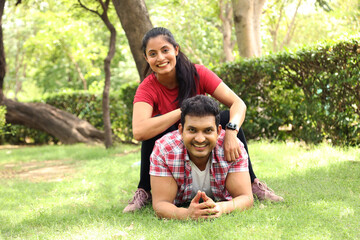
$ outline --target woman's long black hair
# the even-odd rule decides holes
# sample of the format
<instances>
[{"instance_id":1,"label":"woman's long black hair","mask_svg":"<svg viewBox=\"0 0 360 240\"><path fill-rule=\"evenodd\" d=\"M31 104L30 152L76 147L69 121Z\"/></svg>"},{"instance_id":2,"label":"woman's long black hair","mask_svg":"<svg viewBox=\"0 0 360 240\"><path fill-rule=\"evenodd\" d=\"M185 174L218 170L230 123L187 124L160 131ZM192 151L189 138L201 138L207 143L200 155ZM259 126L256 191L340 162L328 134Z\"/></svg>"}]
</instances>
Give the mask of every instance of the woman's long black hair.
<instances>
[{"instance_id":1,"label":"woman's long black hair","mask_svg":"<svg viewBox=\"0 0 360 240\"><path fill-rule=\"evenodd\" d=\"M148 43L149 39L154 38L161 35L165 37L166 40L174 46L174 48L178 47L179 49L178 55L176 57L176 78L178 82L179 86L179 92L178 96L175 101L178 101L178 106L181 106L182 101L188 98L196 95L197 89L197 81L199 80L199 76L197 71L193 63L189 60L185 54L180 51L180 46L175 40L172 34L168 29L161 27L156 27L147 32L144 37L142 41L142 49L146 57L146 47ZM152 71L148 62L144 71L144 76L149 75Z\"/></svg>"}]
</instances>

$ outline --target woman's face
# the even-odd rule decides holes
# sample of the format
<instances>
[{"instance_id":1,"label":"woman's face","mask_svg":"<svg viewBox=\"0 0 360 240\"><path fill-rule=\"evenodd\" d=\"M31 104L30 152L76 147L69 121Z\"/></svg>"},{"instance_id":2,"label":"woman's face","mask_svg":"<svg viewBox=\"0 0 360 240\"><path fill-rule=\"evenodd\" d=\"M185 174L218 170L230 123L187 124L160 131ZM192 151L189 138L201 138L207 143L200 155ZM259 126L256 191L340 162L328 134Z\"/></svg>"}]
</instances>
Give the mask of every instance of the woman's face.
<instances>
[{"instance_id":1,"label":"woman's face","mask_svg":"<svg viewBox=\"0 0 360 240\"><path fill-rule=\"evenodd\" d=\"M153 71L159 75L175 72L176 61L176 57L178 54L178 47L174 48L174 47L171 43L167 41L165 37L161 35L153 38L150 38L147 44L146 48L146 52L145 59L149 63L150 67Z\"/></svg>"}]
</instances>

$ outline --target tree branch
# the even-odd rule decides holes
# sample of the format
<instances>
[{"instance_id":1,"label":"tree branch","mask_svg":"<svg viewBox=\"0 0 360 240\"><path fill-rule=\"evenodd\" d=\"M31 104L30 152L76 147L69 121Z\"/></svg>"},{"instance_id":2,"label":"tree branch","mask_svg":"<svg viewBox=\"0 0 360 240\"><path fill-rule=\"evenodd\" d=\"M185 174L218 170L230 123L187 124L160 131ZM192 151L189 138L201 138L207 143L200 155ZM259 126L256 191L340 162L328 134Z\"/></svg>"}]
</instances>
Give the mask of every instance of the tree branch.
<instances>
[{"instance_id":1,"label":"tree branch","mask_svg":"<svg viewBox=\"0 0 360 240\"><path fill-rule=\"evenodd\" d=\"M91 9L84 5L81 1L82 0L78 0L79 5L83 8L101 17L101 14L97 11ZM98 0L100 1L102 0Z\"/></svg>"},{"instance_id":2,"label":"tree branch","mask_svg":"<svg viewBox=\"0 0 360 240\"><path fill-rule=\"evenodd\" d=\"M291 39L291 35L292 35L291 33L294 27L295 21L296 15L297 17L298 10L300 6L302 1L300 0L299 0L295 11L291 21L290 25L288 25L288 27L286 35L281 44L280 49L286 44L284 43L289 43Z\"/></svg>"},{"instance_id":3,"label":"tree branch","mask_svg":"<svg viewBox=\"0 0 360 240\"><path fill-rule=\"evenodd\" d=\"M220 12L219 17L222 22L226 21L225 20L223 14L223 0L219 0L219 6Z\"/></svg>"}]
</instances>

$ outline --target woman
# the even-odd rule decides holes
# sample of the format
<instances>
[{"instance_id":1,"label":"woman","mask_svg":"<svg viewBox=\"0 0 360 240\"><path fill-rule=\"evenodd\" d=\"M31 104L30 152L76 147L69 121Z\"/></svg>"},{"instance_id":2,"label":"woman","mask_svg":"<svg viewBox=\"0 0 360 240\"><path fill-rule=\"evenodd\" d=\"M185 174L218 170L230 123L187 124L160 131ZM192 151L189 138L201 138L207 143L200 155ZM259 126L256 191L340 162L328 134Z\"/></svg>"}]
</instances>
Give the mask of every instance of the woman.
<instances>
[{"instance_id":1,"label":"woman","mask_svg":"<svg viewBox=\"0 0 360 240\"><path fill-rule=\"evenodd\" d=\"M184 54L180 51L180 47L169 30L160 27L151 29L144 37L142 43L142 48L144 52L144 56L148 64L145 73L149 74L139 86L135 95L133 113L133 135L136 140L142 141L141 158L141 176L139 186L133 198L123 212L131 212L139 209L147 203L151 201L149 167L150 163L150 155L156 140L168 132L177 129L177 124L180 119L181 112L179 108L183 100L192 96L200 94L209 94L223 104L229 107L230 111L226 111L221 114L221 121L222 127L226 130L224 146L225 152L225 156L228 161L235 161L239 156L240 152L237 137L243 142L247 151L247 145L241 126L245 118L246 106L242 100L214 73L201 65L192 64ZM251 163L249 157L249 170L251 178L253 193L261 200L267 199L274 201L281 201L284 199L278 196L263 183L257 179L252 169Z\"/></svg>"}]
</instances>

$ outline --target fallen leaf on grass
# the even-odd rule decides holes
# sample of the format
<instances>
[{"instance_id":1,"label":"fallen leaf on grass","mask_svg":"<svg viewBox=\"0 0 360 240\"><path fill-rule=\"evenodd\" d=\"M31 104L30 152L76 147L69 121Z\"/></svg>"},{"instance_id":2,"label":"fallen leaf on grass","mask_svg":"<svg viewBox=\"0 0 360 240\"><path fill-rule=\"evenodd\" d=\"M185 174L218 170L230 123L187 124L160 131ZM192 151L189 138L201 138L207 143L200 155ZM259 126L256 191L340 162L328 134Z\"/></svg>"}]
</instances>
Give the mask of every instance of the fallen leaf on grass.
<instances>
[{"instance_id":1,"label":"fallen leaf on grass","mask_svg":"<svg viewBox=\"0 0 360 240\"><path fill-rule=\"evenodd\" d=\"M115 239L126 238L128 235L128 233L123 231L120 231L116 234L112 235L112 238Z\"/></svg>"},{"instance_id":2,"label":"fallen leaf on grass","mask_svg":"<svg viewBox=\"0 0 360 240\"><path fill-rule=\"evenodd\" d=\"M125 228L128 230L133 230L134 226L133 222L127 227Z\"/></svg>"}]
</instances>

